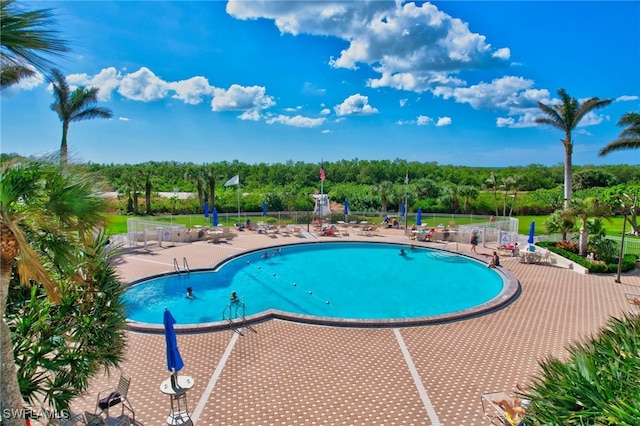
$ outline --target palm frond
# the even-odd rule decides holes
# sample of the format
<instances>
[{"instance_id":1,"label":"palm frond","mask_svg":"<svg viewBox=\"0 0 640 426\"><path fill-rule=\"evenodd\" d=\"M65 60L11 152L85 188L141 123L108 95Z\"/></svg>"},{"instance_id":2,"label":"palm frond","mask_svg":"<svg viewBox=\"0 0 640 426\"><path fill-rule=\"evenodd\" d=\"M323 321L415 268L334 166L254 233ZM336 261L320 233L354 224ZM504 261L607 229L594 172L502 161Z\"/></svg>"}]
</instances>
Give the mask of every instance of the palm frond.
<instances>
[{"instance_id":1,"label":"palm frond","mask_svg":"<svg viewBox=\"0 0 640 426\"><path fill-rule=\"evenodd\" d=\"M0 40L3 50L1 58L3 66L7 65L14 66L24 66L28 63L46 74L52 63L49 57L64 56L68 50L67 43L59 38L59 33L52 26L53 13L51 9L43 9L31 11L24 11L17 7L15 0L3 0L0 4L0 23L2 36Z\"/></svg>"}]
</instances>

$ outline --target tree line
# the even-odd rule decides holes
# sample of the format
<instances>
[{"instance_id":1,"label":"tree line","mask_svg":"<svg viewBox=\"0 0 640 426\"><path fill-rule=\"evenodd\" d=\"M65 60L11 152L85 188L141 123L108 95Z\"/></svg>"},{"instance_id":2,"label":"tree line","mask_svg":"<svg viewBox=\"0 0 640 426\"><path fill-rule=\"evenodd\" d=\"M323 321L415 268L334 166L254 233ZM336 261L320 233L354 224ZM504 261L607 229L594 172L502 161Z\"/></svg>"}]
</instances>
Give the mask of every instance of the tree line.
<instances>
[{"instance_id":1,"label":"tree line","mask_svg":"<svg viewBox=\"0 0 640 426\"><path fill-rule=\"evenodd\" d=\"M249 164L237 161L202 164L171 162L149 162L138 164L72 164L68 166L98 175L103 184L103 190L119 192L121 199L118 210L123 213L144 214L171 213L201 213L206 203L211 210L234 212L237 208L237 186L223 186L233 176L239 175L242 211L260 211L263 200L270 211L292 210L308 210L311 194L321 190L320 167L324 170L326 179L322 183L323 191L335 202L349 201L351 208L356 211L397 211L402 201L407 200L410 212L421 208L426 211L453 213L491 214L502 216L516 214L547 214L560 207L562 202L563 165L545 166L537 164L499 168L440 165L434 162L423 163L404 160L365 160L353 159L319 163L292 162L269 164ZM573 191L582 191L594 188L607 188L625 183L640 182L640 168L632 165L573 166ZM157 192L194 192L194 200L166 200L156 196Z\"/></svg>"}]
</instances>

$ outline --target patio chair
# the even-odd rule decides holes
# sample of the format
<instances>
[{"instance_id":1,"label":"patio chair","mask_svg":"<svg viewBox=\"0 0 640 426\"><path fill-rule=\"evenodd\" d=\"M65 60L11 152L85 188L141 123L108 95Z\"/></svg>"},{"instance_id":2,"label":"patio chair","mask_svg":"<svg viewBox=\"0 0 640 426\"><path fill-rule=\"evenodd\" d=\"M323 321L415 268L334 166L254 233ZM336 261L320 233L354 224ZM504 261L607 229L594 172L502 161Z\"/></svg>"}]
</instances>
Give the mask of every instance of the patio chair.
<instances>
[{"instance_id":1,"label":"patio chair","mask_svg":"<svg viewBox=\"0 0 640 426\"><path fill-rule=\"evenodd\" d=\"M101 426L105 425L110 426L127 426L128 420L126 417L116 418L111 417L103 418L101 415L88 412L85 412L84 419L85 417L85 424L88 426Z\"/></svg>"},{"instance_id":2,"label":"patio chair","mask_svg":"<svg viewBox=\"0 0 640 426\"><path fill-rule=\"evenodd\" d=\"M488 419L492 425L512 425L505 413L504 409L497 404L493 402L494 400L507 399L510 397L504 392L491 392L482 394L481 400L484 417Z\"/></svg>"},{"instance_id":3,"label":"patio chair","mask_svg":"<svg viewBox=\"0 0 640 426\"><path fill-rule=\"evenodd\" d=\"M491 392L482 394L481 399L483 414L493 425L505 425L509 426L518 425L523 425L525 420L521 418L515 421L512 417L522 416L522 414L508 414L506 408L495 402L493 402L502 400L510 402L514 399L504 392ZM513 412L523 407L525 410L528 408L530 401L517 391L516 392L519 406L513 406Z\"/></svg>"},{"instance_id":4,"label":"patio chair","mask_svg":"<svg viewBox=\"0 0 640 426\"><path fill-rule=\"evenodd\" d=\"M629 293L625 293L625 296L628 302L629 303L633 305L637 308L640 309L640 294Z\"/></svg>"},{"instance_id":5,"label":"patio chair","mask_svg":"<svg viewBox=\"0 0 640 426\"><path fill-rule=\"evenodd\" d=\"M124 410L127 409L131 415L133 424L135 424L135 413L128 399L128 392L131 381L131 377L125 373L121 373L118 383L117 388L109 388L99 392L97 398L95 415L96 414L100 416L103 414L109 419L109 411L111 407L117 407L119 404L121 409L120 418L126 417L125 416Z\"/></svg>"}]
</instances>

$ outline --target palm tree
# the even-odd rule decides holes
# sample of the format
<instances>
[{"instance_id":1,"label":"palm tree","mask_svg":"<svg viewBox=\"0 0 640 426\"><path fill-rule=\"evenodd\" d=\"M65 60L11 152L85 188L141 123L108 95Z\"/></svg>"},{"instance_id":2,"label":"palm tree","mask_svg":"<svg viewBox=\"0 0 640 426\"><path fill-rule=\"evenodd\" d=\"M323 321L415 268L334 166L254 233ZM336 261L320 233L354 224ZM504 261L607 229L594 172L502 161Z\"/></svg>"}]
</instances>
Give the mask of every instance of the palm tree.
<instances>
[{"instance_id":1,"label":"palm tree","mask_svg":"<svg viewBox=\"0 0 640 426\"><path fill-rule=\"evenodd\" d=\"M572 132L583 118L588 113L609 105L613 101L610 99L600 99L596 97L591 98L581 103L576 99L569 96L563 88L557 90L562 103L551 106L538 102L539 109L547 116L537 118L535 123L544 124L548 124L564 132L566 136L561 140L565 148L564 177L564 204L566 208L572 195L572 157L573 149Z\"/></svg>"},{"instance_id":2,"label":"palm tree","mask_svg":"<svg viewBox=\"0 0 640 426\"><path fill-rule=\"evenodd\" d=\"M381 212L385 214L388 210L388 204L395 204L394 188L393 183L389 181L383 181L378 184L371 187L371 194L377 197L379 197L381 205Z\"/></svg>"},{"instance_id":3,"label":"palm tree","mask_svg":"<svg viewBox=\"0 0 640 426\"><path fill-rule=\"evenodd\" d=\"M51 65L47 55L61 56L68 51L65 41L58 39L56 32L51 27L52 12L48 9L44 9L32 11L23 11L15 6L15 0L1 0L0 5L0 42L2 49L0 53L0 88L5 88L18 82L22 78L29 77L36 74L35 69L39 69L46 74Z\"/></svg>"},{"instance_id":4,"label":"palm tree","mask_svg":"<svg viewBox=\"0 0 640 426\"><path fill-rule=\"evenodd\" d=\"M546 230L549 234L557 232L560 232L562 237L562 242L567 241L567 235L575 229L575 218L568 215L565 210L556 210L554 213L547 217L547 218L544 222L544 226Z\"/></svg>"},{"instance_id":5,"label":"palm tree","mask_svg":"<svg viewBox=\"0 0 640 426\"><path fill-rule=\"evenodd\" d=\"M503 217L506 217L506 207L508 195L510 190L515 187L517 182L517 177L509 176L505 178L501 178L501 182L500 186L503 191ZM513 202L512 205L513 208Z\"/></svg>"},{"instance_id":6,"label":"palm tree","mask_svg":"<svg viewBox=\"0 0 640 426\"><path fill-rule=\"evenodd\" d=\"M595 217L607 217L611 216L611 208L605 204L600 202L594 198L587 198L585 199L575 199L570 202L569 207L565 211L569 218L573 218L580 223L579 252L580 256L585 256L588 240L588 219Z\"/></svg>"},{"instance_id":7,"label":"palm tree","mask_svg":"<svg viewBox=\"0 0 640 426\"><path fill-rule=\"evenodd\" d=\"M470 185L462 185L458 187L458 191L457 191L460 196L464 198L464 212L467 213L469 212L470 202L471 199L475 200L479 196L480 190L474 186Z\"/></svg>"},{"instance_id":8,"label":"palm tree","mask_svg":"<svg viewBox=\"0 0 640 426\"><path fill-rule=\"evenodd\" d=\"M32 282L42 284L51 300L56 302L61 300L61 292L51 273L51 268L59 268L72 261L74 247L101 222L104 201L93 189L90 182L45 162L8 162L3 164L0 173L0 358L0 387L3 391L0 396L0 405L5 409L22 409L23 401L17 379L10 330L5 317L10 280L15 268L23 285ZM49 239L47 258L32 246L33 241ZM24 425L24 419L10 418L5 420L7 425Z\"/></svg>"},{"instance_id":9,"label":"palm tree","mask_svg":"<svg viewBox=\"0 0 640 426\"><path fill-rule=\"evenodd\" d=\"M60 152L60 162L61 166L66 166L68 158L68 151L67 138L69 123L73 122L96 118L112 118L112 112L108 109L96 106L97 100L98 88L90 88L80 87L72 92L65 78L59 70L55 69L52 72L52 82L55 101L50 108L57 113L62 123L63 131Z\"/></svg>"},{"instance_id":10,"label":"palm tree","mask_svg":"<svg viewBox=\"0 0 640 426\"><path fill-rule=\"evenodd\" d=\"M623 115L618 122L617 125L622 126L629 126L621 132L617 140L610 143L599 152L599 156L604 156L611 152L623 150L638 149L640 148L640 113L630 112Z\"/></svg>"},{"instance_id":11,"label":"palm tree","mask_svg":"<svg viewBox=\"0 0 640 426\"><path fill-rule=\"evenodd\" d=\"M95 235L91 234L81 250L76 250L71 271L55 271L60 285L62 300L55 305L45 297L43 289L35 284L30 288L20 287L15 274L12 280L6 314L14 337L14 356L18 366L18 379L23 397L34 409L43 404L59 413L68 410L72 399L86 392L93 377L105 368L117 367L123 358L126 344L126 318L122 295L125 289L118 280L116 271L111 261L118 248L108 246L108 235L100 232ZM46 238L37 249L46 254L48 242Z\"/></svg>"},{"instance_id":12,"label":"palm tree","mask_svg":"<svg viewBox=\"0 0 640 426\"><path fill-rule=\"evenodd\" d=\"M197 193L199 204L201 211L204 207L204 195L203 188L204 182L203 169L199 166L189 165L183 176L186 180L194 182L196 186Z\"/></svg>"},{"instance_id":13,"label":"palm tree","mask_svg":"<svg viewBox=\"0 0 640 426\"><path fill-rule=\"evenodd\" d=\"M498 210L497 193L498 183L497 176L493 173L495 172L491 172L489 178L485 180L485 183L489 185L494 195L494 201L495 215L497 218L498 214Z\"/></svg>"}]
</instances>

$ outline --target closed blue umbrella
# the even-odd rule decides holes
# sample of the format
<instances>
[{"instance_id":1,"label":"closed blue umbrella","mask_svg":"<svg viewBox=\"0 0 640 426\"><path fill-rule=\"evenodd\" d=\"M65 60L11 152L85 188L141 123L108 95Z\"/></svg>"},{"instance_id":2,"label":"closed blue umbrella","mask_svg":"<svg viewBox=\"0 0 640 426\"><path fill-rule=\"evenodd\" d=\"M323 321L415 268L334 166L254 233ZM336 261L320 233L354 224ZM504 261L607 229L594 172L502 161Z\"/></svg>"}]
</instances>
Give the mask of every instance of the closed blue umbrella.
<instances>
[{"instance_id":1,"label":"closed blue umbrella","mask_svg":"<svg viewBox=\"0 0 640 426\"><path fill-rule=\"evenodd\" d=\"M347 217L349 213L349 205L348 200L345 199L344 204L343 203L344 208L345 222L347 221Z\"/></svg>"},{"instance_id":2,"label":"closed blue umbrella","mask_svg":"<svg viewBox=\"0 0 640 426\"><path fill-rule=\"evenodd\" d=\"M212 220L213 222L213 226L218 226L218 212L216 208L214 206L213 212L213 216Z\"/></svg>"},{"instance_id":3,"label":"closed blue umbrella","mask_svg":"<svg viewBox=\"0 0 640 426\"><path fill-rule=\"evenodd\" d=\"M530 225L529 237L527 241L529 244L533 244L534 242L535 225L535 221L532 221Z\"/></svg>"},{"instance_id":4,"label":"closed blue umbrella","mask_svg":"<svg viewBox=\"0 0 640 426\"><path fill-rule=\"evenodd\" d=\"M204 215L205 217L209 217L209 206L208 202L205 202L204 207Z\"/></svg>"},{"instance_id":5,"label":"closed blue umbrella","mask_svg":"<svg viewBox=\"0 0 640 426\"><path fill-rule=\"evenodd\" d=\"M401 204L400 215L402 217L406 216L405 215L405 205L404 200Z\"/></svg>"},{"instance_id":6,"label":"closed blue umbrella","mask_svg":"<svg viewBox=\"0 0 640 426\"><path fill-rule=\"evenodd\" d=\"M417 212L417 216L416 223L419 227L420 226L422 225L422 210L420 207Z\"/></svg>"},{"instance_id":7,"label":"closed blue umbrella","mask_svg":"<svg viewBox=\"0 0 640 426\"><path fill-rule=\"evenodd\" d=\"M267 214L267 206L265 201L263 201L262 204L262 216L266 216Z\"/></svg>"},{"instance_id":8,"label":"closed blue umbrella","mask_svg":"<svg viewBox=\"0 0 640 426\"><path fill-rule=\"evenodd\" d=\"M178 349L177 338L174 328L176 321L167 308L165 308L164 315L164 324L166 345L167 365L168 370L173 374L177 375L177 372L183 368L184 364Z\"/></svg>"}]
</instances>

